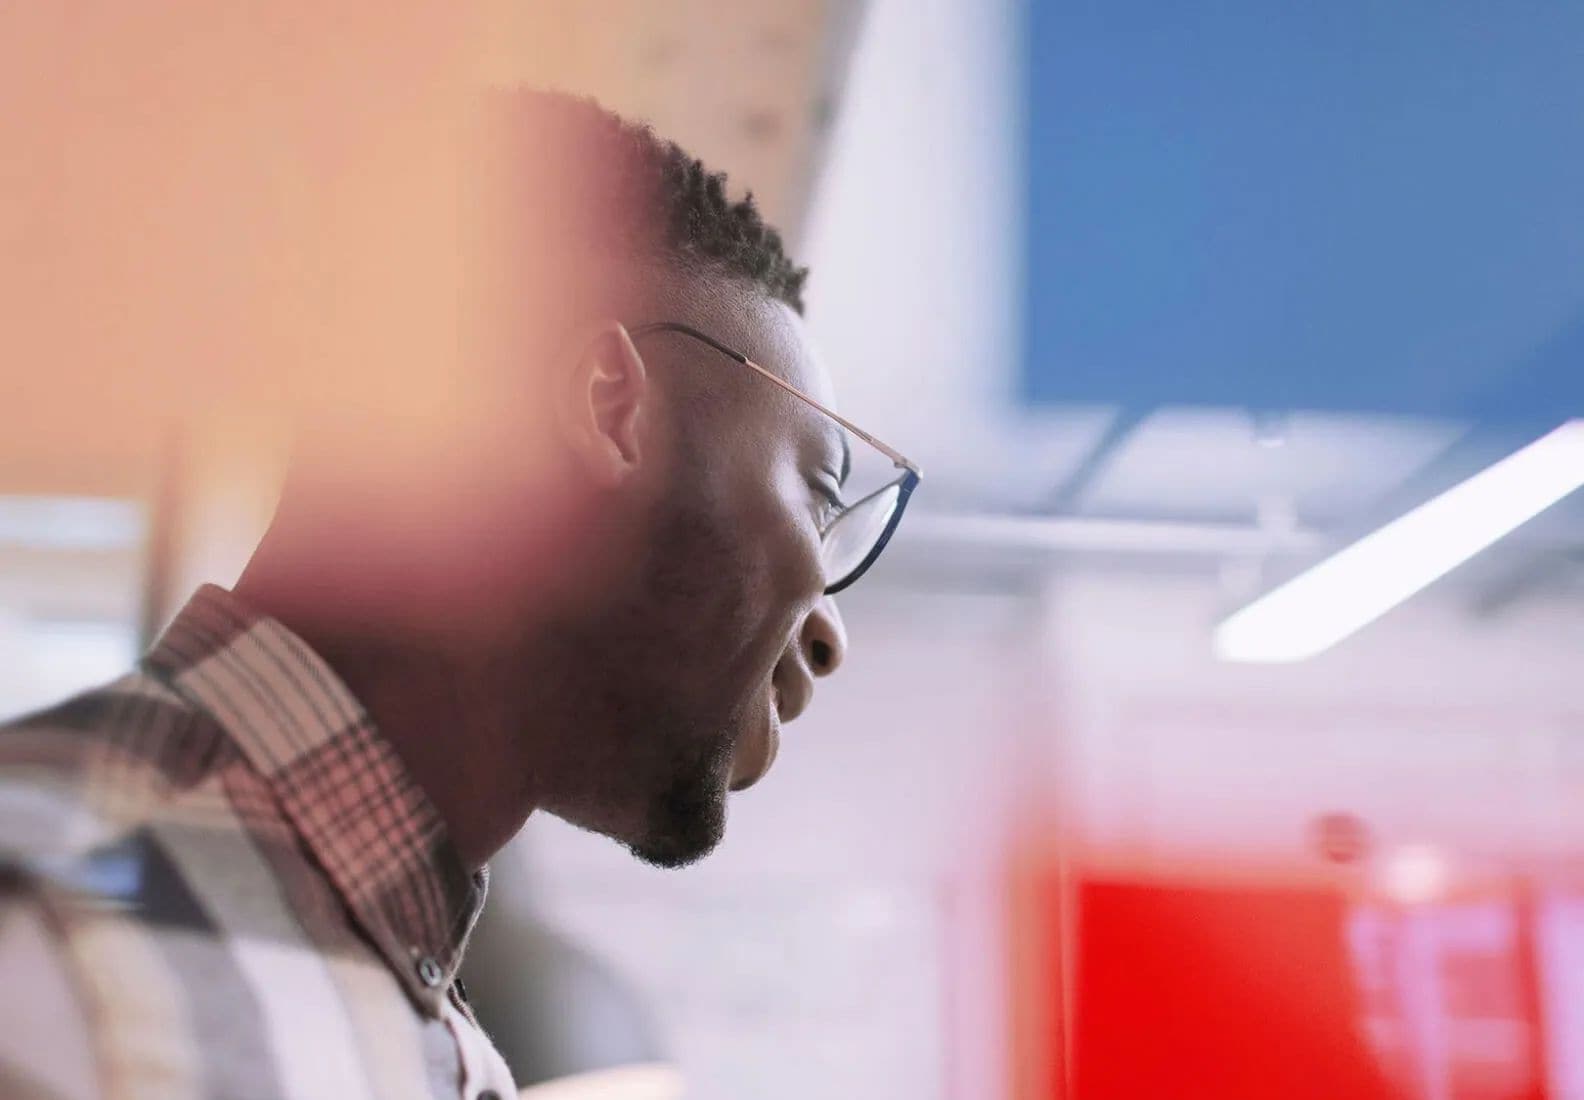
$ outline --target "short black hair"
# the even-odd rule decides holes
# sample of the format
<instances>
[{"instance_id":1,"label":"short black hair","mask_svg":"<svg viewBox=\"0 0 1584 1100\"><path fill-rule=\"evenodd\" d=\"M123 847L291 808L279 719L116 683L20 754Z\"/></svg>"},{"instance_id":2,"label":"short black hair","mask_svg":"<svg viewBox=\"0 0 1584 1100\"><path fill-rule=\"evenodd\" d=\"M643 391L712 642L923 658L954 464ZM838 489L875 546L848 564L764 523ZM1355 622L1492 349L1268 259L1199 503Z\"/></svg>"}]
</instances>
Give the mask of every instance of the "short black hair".
<instances>
[{"instance_id":1,"label":"short black hair","mask_svg":"<svg viewBox=\"0 0 1584 1100\"><path fill-rule=\"evenodd\" d=\"M551 225L564 241L572 233L578 245L666 260L684 272L714 274L743 281L802 314L807 269L794 263L786 253L780 233L765 222L751 193L734 202L728 195L726 173L713 171L674 142L659 137L650 126L623 119L591 99L529 88L489 93L504 114L517 169L526 171L524 188L544 195L538 225Z\"/></svg>"}]
</instances>

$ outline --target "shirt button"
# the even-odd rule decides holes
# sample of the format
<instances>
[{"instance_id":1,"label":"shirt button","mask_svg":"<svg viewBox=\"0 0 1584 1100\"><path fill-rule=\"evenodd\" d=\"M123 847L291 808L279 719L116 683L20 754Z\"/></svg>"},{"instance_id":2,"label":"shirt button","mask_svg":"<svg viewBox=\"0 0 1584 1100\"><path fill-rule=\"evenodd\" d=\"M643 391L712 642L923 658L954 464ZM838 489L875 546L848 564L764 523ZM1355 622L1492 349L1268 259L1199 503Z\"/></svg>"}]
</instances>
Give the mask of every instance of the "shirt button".
<instances>
[{"instance_id":1,"label":"shirt button","mask_svg":"<svg viewBox=\"0 0 1584 1100\"><path fill-rule=\"evenodd\" d=\"M415 963L418 976L427 987L434 988L438 987L444 980L444 972L438 963L430 956L423 956Z\"/></svg>"}]
</instances>

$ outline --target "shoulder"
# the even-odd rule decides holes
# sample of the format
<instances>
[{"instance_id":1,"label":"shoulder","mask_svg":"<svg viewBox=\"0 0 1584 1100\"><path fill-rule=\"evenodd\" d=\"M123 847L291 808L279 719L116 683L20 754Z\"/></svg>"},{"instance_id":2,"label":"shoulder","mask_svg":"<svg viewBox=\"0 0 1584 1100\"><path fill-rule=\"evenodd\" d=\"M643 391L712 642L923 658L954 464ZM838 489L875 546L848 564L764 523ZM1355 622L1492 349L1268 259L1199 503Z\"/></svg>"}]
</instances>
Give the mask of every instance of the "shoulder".
<instances>
[{"instance_id":1,"label":"shoulder","mask_svg":"<svg viewBox=\"0 0 1584 1100\"><path fill-rule=\"evenodd\" d=\"M0 980L9 994L0 1000L0 1094L9 1097L47 1097L69 1100L96 1096L93 1055L86 1018L55 931L43 908L21 883L0 873Z\"/></svg>"},{"instance_id":2,"label":"shoulder","mask_svg":"<svg viewBox=\"0 0 1584 1100\"><path fill-rule=\"evenodd\" d=\"M69 864L115 846L159 818L182 793L203 782L226 758L226 744L219 728L158 679L141 671L0 726L0 873L50 876Z\"/></svg>"},{"instance_id":3,"label":"shoulder","mask_svg":"<svg viewBox=\"0 0 1584 1100\"><path fill-rule=\"evenodd\" d=\"M213 815L213 777L235 756L217 725L157 678L141 671L0 726L0 984L19 994L0 1007L0 1064L0 1095L23 1086L53 1089L38 1095L89 1096L93 1066L104 1080L175 1083L196 1080L188 1014L163 931L189 917L185 882L172 866L165 836L201 811ZM61 1057L59 1042L28 1039L30 1022L58 1022L75 1056ZM90 1067L90 1077L54 1082L51 1067L69 1063Z\"/></svg>"}]
</instances>

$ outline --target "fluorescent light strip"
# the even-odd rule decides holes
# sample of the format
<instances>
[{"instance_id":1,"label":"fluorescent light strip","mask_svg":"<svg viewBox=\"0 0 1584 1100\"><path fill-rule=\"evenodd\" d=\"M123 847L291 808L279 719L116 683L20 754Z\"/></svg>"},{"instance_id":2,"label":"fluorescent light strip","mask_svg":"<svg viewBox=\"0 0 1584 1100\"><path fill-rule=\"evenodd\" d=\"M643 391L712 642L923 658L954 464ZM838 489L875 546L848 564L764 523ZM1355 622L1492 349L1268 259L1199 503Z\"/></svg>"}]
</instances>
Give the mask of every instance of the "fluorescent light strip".
<instances>
[{"instance_id":1,"label":"fluorescent light strip","mask_svg":"<svg viewBox=\"0 0 1584 1100\"><path fill-rule=\"evenodd\" d=\"M1584 419L1575 419L1354 543L1228 617L1215 629L1214 648L1221 659L1248 662L1289 662L1307 659L1333 646L1563 498L1584 485Z\"/></svg>"},{"instance_id":2,"label":"fluorescent light strip","mask_svg":"<svg viewBox=\"0 0 1584 1100\"><path fill-rule=\"evenodd\" d=\"M1260 554L1275 551L1290 553L1318 548L1321 544L1315 533L1304 530L1266 530L1250 525L1133 520L1113 520L1083 517L1038 517L982 513L934 513L923 511L917 517L909 513L898 536L908 544L925 543L950 549L960 547L1015 551L1188 554L1216 556Z\"/></svg>"}]
</instances>

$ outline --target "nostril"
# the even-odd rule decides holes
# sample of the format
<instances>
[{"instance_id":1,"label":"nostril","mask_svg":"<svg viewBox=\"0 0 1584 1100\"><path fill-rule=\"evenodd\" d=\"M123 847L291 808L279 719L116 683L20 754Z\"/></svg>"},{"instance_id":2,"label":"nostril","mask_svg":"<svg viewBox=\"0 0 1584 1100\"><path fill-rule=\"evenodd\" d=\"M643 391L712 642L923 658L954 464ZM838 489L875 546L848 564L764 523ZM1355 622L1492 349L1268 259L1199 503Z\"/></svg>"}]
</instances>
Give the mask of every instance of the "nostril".
<instances>
[{"instance_id":1,"label":"nostril","mask_svg":"<svg viewBox=\"0 0 1584 1100\"><path fill-rule=\"evenodd\" d=\"M816 668L825 669L830 666L833 655L832 647L826 642L821 640L814 640L810 647L810 657Z\"/></svg>"}]
</instances>

